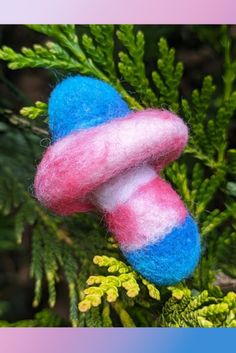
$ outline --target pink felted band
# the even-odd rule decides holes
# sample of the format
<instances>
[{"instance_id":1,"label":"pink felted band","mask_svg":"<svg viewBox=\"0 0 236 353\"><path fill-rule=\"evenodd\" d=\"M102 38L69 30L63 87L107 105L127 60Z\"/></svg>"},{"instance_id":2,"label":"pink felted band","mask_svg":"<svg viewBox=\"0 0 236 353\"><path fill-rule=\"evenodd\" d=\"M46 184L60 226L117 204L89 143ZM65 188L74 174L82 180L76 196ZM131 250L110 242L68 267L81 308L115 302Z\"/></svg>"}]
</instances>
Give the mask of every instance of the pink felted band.
<instances>
[{"instance_id":1,"label":"pink felted band","mask_svg":"<svg viewBox=\"0 0 236 353\"><path fill-rule=\"evenodd\" d=\"M46 207L59 214L66 215L77 212L85 212L95 208L90 201L90 196L93 191L113 177L122 173L132 167L141 165L147 162L159 171L170 162L178 158L188 139L188 129L181 119L169 111L157 110L147 110L129 114L124 118L115 119L108 123L86 130L75 132L63 138L49 147L38 167L35 182L35 190L36 196Z\"/></svg>"},{"instance_id":2,"label":"pink felted band","mask_svg":"<svg viewBox=\"0 0 236 353\"><path fill-rule=\"evenodd\" d=\"M187 211L182 201L177 193L173 189L171 185L157 176L155 179L139 187L126 202L120 204L111 212L106 213L105 216L108 227L124 251L131 251L139 249L148 244L151 244L159 241L175 227L183 223L187 215Z\"/></svg>"}]
</instances>

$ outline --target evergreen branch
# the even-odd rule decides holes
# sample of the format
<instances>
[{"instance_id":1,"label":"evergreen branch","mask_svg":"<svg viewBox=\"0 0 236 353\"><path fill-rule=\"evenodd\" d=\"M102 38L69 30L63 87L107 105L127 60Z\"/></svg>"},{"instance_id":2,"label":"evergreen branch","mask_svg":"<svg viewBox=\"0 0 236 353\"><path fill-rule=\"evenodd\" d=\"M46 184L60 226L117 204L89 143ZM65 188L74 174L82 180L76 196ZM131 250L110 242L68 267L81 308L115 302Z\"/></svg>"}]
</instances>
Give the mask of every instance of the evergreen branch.
<instances>
[{"instance_id":1,"label":"evergreen branch","mask_svg":"<svg viewBox=\"0 0 236 353\"><path fill-rule=\"evenodd\" d=\"M52 310L45 309L41 311L36 313L34 318L33 319L17 321L17 322L10 323L6 321L0 320L0 327L51 327L57 327L64 326L64 323L59 316L55 314Z\"/></svg>"},{"instance_id":2,"label":"evergreen branch","mask_svg":"<svg viewBox=\"0 0 236 353\"><path fill-rule=\"evenodd\" d=\"M179 96L179 86L182 78L183 72L183 64L179 61L175 66L175 51L173 48L169 49L167 42L164 38L161 38L158 44L160 57L157 61L157 65L158 71L153 71L152 76L153 80L160 94L159 105L167 105L167 108L177 112L179 108L179 102L178 104Z\"/></svg>"},{"instance_id":3,"label":"evergreen branch","mask_svg":"<svg viewBox=\"0 0 236 353\"><path fill-rule=\"evenodd\" d=\"M125 309L122 303L118 301L112 304L112 305L118 315L123 326L124 327L135 327L135 324L133 320L129 314Z\"/></svg>"},{"instance_id":4,"label":"evergreen branch","mask_svg":"<svg viewBox=\"0 0 236 353\"><path fill-rule=\"evenodd\" d=\"M35 134L38 135L49 136L49 132L46 130L40 127L35 125L27 119L20 117L17 115L12 111L8 109L6 110L7 109L1 110L0 108L0 114L3 115L4 119L11 123L14 126L16 126L22 129L27 129L31 131ZM23 114L28 116L28 114L33 115L34 115L38 114L38 118L41 114L42 113L44 117L45 111L44 109L44 113L40 107L40 113L37 107L25 107L21 110L26 109Z\"/></svg>"},{"instance_id":5,"label":"evergreen branch","mask_svg":"<svg viewBox=\"0 0 236 353\"><path fill-rule=\"evenodd\" d=\"M207 218L203 224L202 229L202 236L204 236L211 232L217 228L223 223L230 217L236 214L236 202L233 203L233 204L226 208L226 210L220 213L218 213L218 210L213 213L209 218Z\"/></svg>"},{"instance_id":6,"label":"evergreen branch","mask_svg":"<svg viewBox=\"0 0 236 353\"><path fill-rule=\"evenodd\" d=\"M82 43L85 49L89 56L97 65L101 67L108 76L112 83L116 83L117 79L115 66L114 59L114 37L113 39L114 31L114 25L90 25L89 28L92 36L85 34L82 37Z\"/></svg>"},{"instance_id":7,"label":"evergreen branch","mask_svg":"<svg viewBox=\"0 0 236 353\"><path fill-rule=\"evenodd\" d=\"M28 107L24 107L20 110L20 114L25 117L33 120L39 117L47 117L47 104L39 101L37 101L36 103L35 101L35 106Z\"/></svg>"},{"instance_id":8,"label":"evergreen branch","mask_svg":"<svg viewBox=\"0 0 236 353\"><path fill-rule=\"evenodd\" d=\"M150 297L156 300L160 300L160 294L157 288L146 280L142 278L128 266L124 263L112 257L102 256L94 256L94 263L101 267L106 266L109 273L118 273L118 275L100 276L90 276L87 281L87 283L90 287L84 290L85 297L83 299L79 304L79 309L82 313L88 311L92 307L100 306L102 298L106 295L106 300L110 303L116 302L119 296L119 292L118 289L125 288L126 294L129 298L134 298L139 295L141 289L138 280L141 279L142 283L147 287ZM99 286L93 286L94 284Z\"/></svg>"},{"instance_id":9,"label":"evergreen branch","mask_svg":"<svg viewBox=\"0 0 236 353\"><path fill-rule=\"evenodd\" d=\"M117 32L117 36L121 42L127 50L127 53L121 51L119 54L120 61L118 65L121 73L126 81L135 89L138 94L140 98L141 103L146 107L154 107L158 105L158 100L155 94L151 88L148 80L146 75L144 61L144 48L145 42L143 33L140 30L135 36L134 30L134 26L130 25L121 25L119 30Z\"/></svg>"},{"instance_id":10,"label":"evergreen branch","mask_svg":"<svg viewBox=\"0 0 236 353\"><path fill-rule=\"evenodd\" d=\"M199 295L193 296L189 293L184 296L180 300L172 297L165 303L160 320L160 325L168 327L234 327L235 323L236 293L230 292L224 297L217 298L209 296L208 290L201 293Z\"/></svg>"},{"instance_id":11,"label":"evergreen branch","mask_svg":"<svg viewBox=\"0 0 236 353\"><path fill-rule=\"evenodd\" d=\"M236 78L236 73L235 75L236 69L236 60L232 62L231 55L232 45L232 41L229 35L228 34L228 29L225 25L221 27L221 42L222 48L224 52L224 71L225 71L223 76L224 86L224 100L226 101L229 99L233 89L233 84Z\"/></svg>"}]
</instances>

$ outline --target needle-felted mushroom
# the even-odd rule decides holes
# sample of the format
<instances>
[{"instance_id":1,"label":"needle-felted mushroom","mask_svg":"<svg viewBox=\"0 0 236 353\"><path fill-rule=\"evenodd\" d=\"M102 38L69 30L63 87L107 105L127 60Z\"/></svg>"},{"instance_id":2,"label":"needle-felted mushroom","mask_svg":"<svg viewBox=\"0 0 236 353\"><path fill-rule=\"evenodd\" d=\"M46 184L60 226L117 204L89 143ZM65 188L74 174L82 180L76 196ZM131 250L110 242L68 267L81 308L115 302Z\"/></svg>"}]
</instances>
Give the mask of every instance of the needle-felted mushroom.
<instances>
[{"instance_id":1,"label":"needle-felted mushroom","mask_svg":"<svg viewBox=\"0 0 236 353\"><path fill-rule=\"evenodd\" d=\"M44 155L38 167L35 179L35 194L41 203L59 215L68 215L78 212L85 212L97 209L103 214L109 229L114 235L123 253L133 268L153 283L164 285L174 284L188 277L193 271L198 262L200 254L200 241L197 227L179 196L166 181L160 178L159 173L166 165L179 157L188 140L188 129L182 120L171 112L156 109L132 112L115 89L106 83L89 77L76 76L67 78L57 85L51 95L49 102L49 124L53 142Z\"/></svg>"}]
</instances>

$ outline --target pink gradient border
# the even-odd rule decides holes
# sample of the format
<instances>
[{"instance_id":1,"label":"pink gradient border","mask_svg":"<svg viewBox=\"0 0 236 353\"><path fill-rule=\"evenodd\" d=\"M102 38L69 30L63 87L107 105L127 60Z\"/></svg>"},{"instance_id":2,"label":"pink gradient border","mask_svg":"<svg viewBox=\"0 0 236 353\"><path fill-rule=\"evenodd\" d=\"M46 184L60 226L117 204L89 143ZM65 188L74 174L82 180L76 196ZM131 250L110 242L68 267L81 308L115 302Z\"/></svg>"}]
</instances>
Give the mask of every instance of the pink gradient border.
<instances>
[{"instance_id":1,"label":"pink gradient border","mask_svg":"<svg viewBox=\"0 0 236 353\"><path fill-rule=\"evenodd\" d=\"M73 23L77 24L100 23L110 23L114 24L121 23L146 24L219 24L223 23L232 24L236 24L236 0L121 0L117 1L113 0L44 0L37 1L21 0L3 0L1 4L0 19L0 23L7 24L50 23Z\"/></svg>"},{"instance_id":2,"label":"pink gradient border","mask_svg":"<svg viewBox=\"0 0 236 353\"><path fill-rule=\"evenodd\" d=\"M50 329L33 329L29 328L25 329L20 328L16 329L0 329L0 352L3 353L147 353L188 353L211 352L218 353L227 352L232 352L235 344L236 329L176 329L166 328L160 329L156 328L114 329L85 329L81 328L77 329L70 328Z\"/></svg>"},{"instance_id":3,"label":"pink gradient border","mask_svg":"<svg viewBox=\"0 0 236 353\"><path fill-rule=\"evenodd\" d=\"M235 344L236 333L235 329L188 329L120 329L29 329L8 329L0 328L0 353L41 353L45 352L54 353L127 353L141 353L145 352L152 353L186 353L196 353L210 351L218 352L231 351ZM38 1L20 0L3 0L1 3L0 24L55 23L74 23L78 24L99 23L168 24L236 24L236 0L147 0L143 1L139 0L90 0L42 0Z\"/></svg>"}]
</instances>

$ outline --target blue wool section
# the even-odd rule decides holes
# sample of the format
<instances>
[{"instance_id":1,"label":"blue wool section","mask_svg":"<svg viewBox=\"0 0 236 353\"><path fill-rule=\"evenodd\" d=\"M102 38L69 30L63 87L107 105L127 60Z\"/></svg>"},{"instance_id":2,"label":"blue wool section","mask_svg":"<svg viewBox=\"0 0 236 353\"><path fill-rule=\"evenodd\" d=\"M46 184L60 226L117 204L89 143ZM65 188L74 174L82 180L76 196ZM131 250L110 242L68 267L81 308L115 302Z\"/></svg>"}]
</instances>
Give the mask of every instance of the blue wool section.
<instances>
[{"instance_id":1,"label":"blue wool section","mask_svg":"<svg viewBox=\"0 0 236 353\"><path fill-rule=\"evenodd\" d=\"M100 80L88 77L79 76L76 76L67 78L57 85L51 94L49 101L49 125L53 140L55 141L75 131L91 128L107 122L115 118L123 117L129 113L130 111L127 105L116 90L108 84Z\"/></svg>"},{"instance_id":2,"label":"blue wool section","mask_svg":"<svg viewBox=\"0 0 236 353\"><path fill-rule=\"evenodd\" d=\"M188 277L193 271L199 260L200 254L200 239L197 227L191 216L187 216L183 224L175 228L161 240L155 243L138 250L130 252L123 252L132 266L147 279L156 284L161 285L173 285Z\"/></svg>"}]
</instances>

